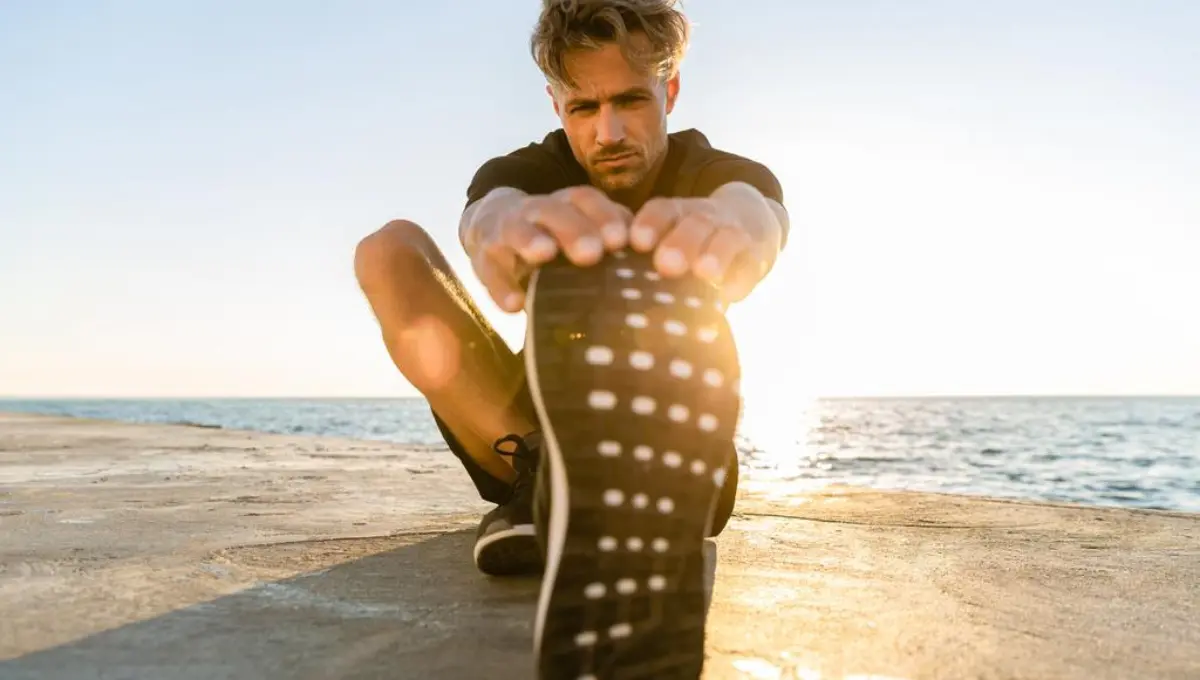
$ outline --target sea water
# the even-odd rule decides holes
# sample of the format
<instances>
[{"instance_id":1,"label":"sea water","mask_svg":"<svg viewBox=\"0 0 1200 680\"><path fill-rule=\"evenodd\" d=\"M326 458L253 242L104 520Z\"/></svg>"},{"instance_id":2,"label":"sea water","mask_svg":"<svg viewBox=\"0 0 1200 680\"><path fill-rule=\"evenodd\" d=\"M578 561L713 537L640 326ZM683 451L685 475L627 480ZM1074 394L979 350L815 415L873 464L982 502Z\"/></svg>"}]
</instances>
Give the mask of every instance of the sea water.
<instances>
[{"instance_id":1,"label":"sea water","mask_svg":"<svg viewBox=\"0 0 1200 680\"><path fill-rule=\"evenodd\" d=\"M1200 511L1200 398L1126 398L1009 397L998 398L880 399L819 400L757 418L754 406L748 403L738 441L745 485L768 485L776 491L805 491L833 484L986 495L1022 499L1192 511ZM360 438L445 448L425 402L420 399L380 399L0 400L0 411L17 411L152 423L180 423L266 432Z\"/></svg>"}]
</instances>

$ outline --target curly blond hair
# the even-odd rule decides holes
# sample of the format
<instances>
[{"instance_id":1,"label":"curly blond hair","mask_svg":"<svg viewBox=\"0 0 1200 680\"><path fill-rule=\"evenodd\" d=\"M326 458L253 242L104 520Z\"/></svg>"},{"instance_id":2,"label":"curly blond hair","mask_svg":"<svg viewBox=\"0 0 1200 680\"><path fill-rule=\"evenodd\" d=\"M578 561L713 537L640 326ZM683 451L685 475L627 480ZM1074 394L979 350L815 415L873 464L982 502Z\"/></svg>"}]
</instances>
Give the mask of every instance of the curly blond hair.
<instances>
[{"instance_id":1,"label":"curly blond hair","mask_svg":"<svg viewBox=\"0 0 1200 680\"><path fill-rule=\"evenodd\" d=\"M691 24L678 6L678 0L543 0L543 8L530 40L530 49L535 62L551 84L560 87L570 87L575 85L566 70L564 58L567 52L578 49L596 49L608 43L616 43L632 64L662 78L670 78L677 73L690 39ZM647 39L639 43L632 40L632 35L641 33Z\"/></svg>"}]
</instances>

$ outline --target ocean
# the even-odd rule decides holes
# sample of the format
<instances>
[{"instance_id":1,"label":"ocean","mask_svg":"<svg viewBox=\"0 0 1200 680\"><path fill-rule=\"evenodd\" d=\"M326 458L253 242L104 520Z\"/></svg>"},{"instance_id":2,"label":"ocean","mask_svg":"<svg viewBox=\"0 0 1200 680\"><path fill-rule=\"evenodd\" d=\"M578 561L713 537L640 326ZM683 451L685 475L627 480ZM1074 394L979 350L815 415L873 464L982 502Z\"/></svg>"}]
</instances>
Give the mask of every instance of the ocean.
<instances>
[{"instance_id":1,"label":"ocean","mask_svg":"<svg viewBox=\"0 0 1200 680\"><path fill-rule=\"evenodd\" d=\"M779 495L839 484L877 488L976 494L1022 499L1200 512L1200 398L1180 397L1113 398L1007 397L993 398L828 399L762 417L748 403L738 443L745 484ZM302 435L330 435L445 448L423 399L384 399L0 400L0 410L156 423L179 423Z\"/></svg>"}]
</instances>

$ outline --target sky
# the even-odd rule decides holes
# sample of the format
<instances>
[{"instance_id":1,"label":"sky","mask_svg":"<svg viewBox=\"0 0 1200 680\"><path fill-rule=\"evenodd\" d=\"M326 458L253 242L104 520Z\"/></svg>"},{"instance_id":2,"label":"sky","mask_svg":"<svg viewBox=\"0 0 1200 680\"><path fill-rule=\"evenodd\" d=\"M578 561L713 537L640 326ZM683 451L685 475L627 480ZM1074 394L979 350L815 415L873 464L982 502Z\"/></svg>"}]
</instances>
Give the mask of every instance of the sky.
<instances>
[{"instance_id":1,"label":"sky","mask_svg":"<svg viewBox=\"0 0 1200 680\"><path fill-rule=\"evenodd\" d=\"M693 0L684 6L696 26L670 129L699 128L717 146L767 164L782 181L794 235L776 268L748 300L729 311L743 359L747 395L786 400L801 395L1047 394L1200 394L1200 40L1200 2L1069 0L1058 2ZM534 0L432 2L228 0L172 2L21 0L0 4L0 396L402 396L416 394L392 366L352 272L353 249L361 238L395 217L414 220L429 229L505 339L519 347L525 318L500 312L475 284L455 232L470 176L484 160L537 140L559 126L526 43L541 2Z\"/></svg>"}]
</instances>

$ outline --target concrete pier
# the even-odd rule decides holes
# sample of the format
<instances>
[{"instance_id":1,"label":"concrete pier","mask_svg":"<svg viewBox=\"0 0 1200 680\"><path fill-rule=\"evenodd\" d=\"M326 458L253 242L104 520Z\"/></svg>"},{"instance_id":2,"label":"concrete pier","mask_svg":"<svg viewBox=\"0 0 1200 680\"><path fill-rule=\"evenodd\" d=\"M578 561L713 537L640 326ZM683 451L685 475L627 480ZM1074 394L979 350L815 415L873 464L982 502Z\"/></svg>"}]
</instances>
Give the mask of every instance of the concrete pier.
<instances>
[{"instance_id":1,"label":"concrete pier","mask_svg":"<svg viewBox=\"0 0 1200 680\"><path fill-rule=\"evenodd\" d=\"M450 454L374 442L284 436L183 426L144 425L0 413L0 679L110 679L532 679L531 627L537 584L535 579L488 579L470 563L473 532L484 505ZM972 497L844 489L771 498L743 494L733 521L718 540L706 679L827 680L1024 679L1200 679L1200 515L1016 502Z\"/></svg>"}]
</instances>

